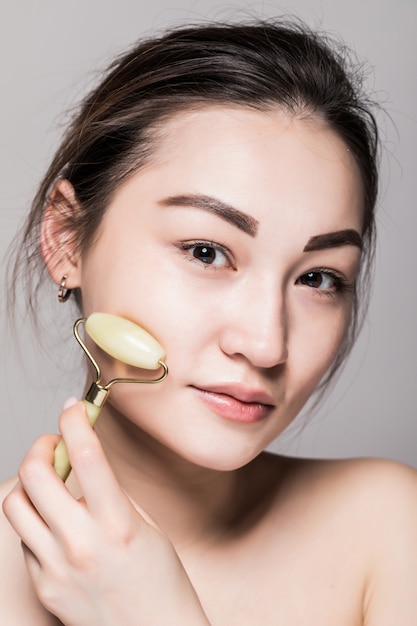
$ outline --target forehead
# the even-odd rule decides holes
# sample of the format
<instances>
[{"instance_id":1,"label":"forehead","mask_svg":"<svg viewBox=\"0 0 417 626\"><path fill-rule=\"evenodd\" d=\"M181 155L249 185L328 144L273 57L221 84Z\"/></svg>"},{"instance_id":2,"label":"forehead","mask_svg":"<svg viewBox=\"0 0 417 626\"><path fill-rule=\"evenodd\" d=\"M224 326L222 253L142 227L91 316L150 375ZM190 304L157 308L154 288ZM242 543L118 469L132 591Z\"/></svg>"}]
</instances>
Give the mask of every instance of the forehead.
<instances>
[{"instance_id":1,"label":"forehead","mask_svg":"<svg viewBox=\"0 0 417 626\"><path fill-rule=\"evenodd\" d=\"M297 118L278 109L262 112L240 107L212 106L176 114L164 125L154 152L151 169L155 168L161 184L173 193L183 193L185 188L189 191L214 196L249 213L259 219L277 209L301 215L315 218L314 228L321 232L343 226L361 230L363 194L359 170L353 156L342 139L321 119L313 116ZM325 223L320 226L320 215Z\"/></svg>"},{"instance_id":2,"label":"forehead","mask_svg":"<svg viewBox=\"0 0 417 626\"><path fill-rule=\"evenodd\" d=\"M230 105L200 106L178 112L168 118L159 126L155 143L154 157L160 162L166 161L172 156L186 156L186 151L203 152L217 153L221 150L235 151L243 154L243 150L248 151L255 157L258 150L264 152L267 147L273 150L277 158L281 150L288 149L288 139L296 139L299 149L302 145L306 151L310 151L312 157L341 162L348 168L357 169L354 159L344 141L327 123L321 116L313 114L293 115L278 107L265 111Z\"/></svg>"}]
</instances>

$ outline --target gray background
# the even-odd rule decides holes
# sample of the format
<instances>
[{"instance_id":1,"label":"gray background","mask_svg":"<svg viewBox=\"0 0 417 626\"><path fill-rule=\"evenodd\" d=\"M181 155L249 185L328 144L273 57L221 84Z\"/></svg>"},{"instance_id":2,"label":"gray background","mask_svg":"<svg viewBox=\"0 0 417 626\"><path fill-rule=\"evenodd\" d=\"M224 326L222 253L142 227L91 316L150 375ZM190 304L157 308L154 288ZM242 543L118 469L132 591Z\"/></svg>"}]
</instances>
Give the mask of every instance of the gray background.
<instances>
[{"instance_id":1,"label":"gray background","mask_svg":"<svg viewBox=\"0 0 417 626\"><path fill-rule=\"evenodd\" d=\"M265 17L293 13L311 24L341 36L370 65L369 85L388 113L379 116L384 143L383 174L378 220L379 234L376 278L369 318L349 363L328 401L300 432L304 417L272 449L291 454L332 457L355 456L380 456L400 460L417 467L417 415L415 398L417 366L417 334L416 330L417 272L415 240L417 233L416 181L417 115L416 104L417 0L290 0L284 4L236 2L225 5L215 1L155 0L151 3L123 0L39 0L3 3L0 13L0 66L1 70L0 133L0 251L4 253L20 223L33 191L58 140L61 125L66 121L63 115L113 56L145 32L186 21L235 18L254 15ZM13 474L28 444L41 432L55 430L59 408L68 395L80 394L79 379L80 355L70 334L75 311L55 304L55 291L44 296L44 330L38 332L39 345L26 319L17 319L21 355L16 349L16 341L7 324L5 295L1 297L0 346L1 441L0 479Z\"/></svg>"}]
</instances>

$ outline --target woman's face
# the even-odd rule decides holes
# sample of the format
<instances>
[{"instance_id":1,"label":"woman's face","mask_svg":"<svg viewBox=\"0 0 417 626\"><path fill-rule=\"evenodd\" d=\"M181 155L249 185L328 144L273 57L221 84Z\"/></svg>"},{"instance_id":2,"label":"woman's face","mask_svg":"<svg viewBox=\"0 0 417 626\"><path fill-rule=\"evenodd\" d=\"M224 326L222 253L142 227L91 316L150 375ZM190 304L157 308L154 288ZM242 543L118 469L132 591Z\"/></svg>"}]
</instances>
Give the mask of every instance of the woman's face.
<instances>
[{"instance_id":1,"label":"woman's face","mask_svg":"<svg viewBox=\"0 0 417 626\"><path fill-rule=\"evenodd\" d=\"M96 240L79 264L79 277L85 316L95 311L112 312L137 322L155 336L166 349L169 377L159 385L114 385L110 404L141 429L192 462L219 469L230 469L245 464L267 446L295 417L333 361L347 327L351 313L352 291L359 263L362 202L360 178L352 156L338 136L318 119L292 119L279 110L263 113L241 108L214 107L178 114L167 125L150 164L119 187L109 206ZM138 375L100 354L104 381L121 374Z\"/></svg>"}]
</instances>

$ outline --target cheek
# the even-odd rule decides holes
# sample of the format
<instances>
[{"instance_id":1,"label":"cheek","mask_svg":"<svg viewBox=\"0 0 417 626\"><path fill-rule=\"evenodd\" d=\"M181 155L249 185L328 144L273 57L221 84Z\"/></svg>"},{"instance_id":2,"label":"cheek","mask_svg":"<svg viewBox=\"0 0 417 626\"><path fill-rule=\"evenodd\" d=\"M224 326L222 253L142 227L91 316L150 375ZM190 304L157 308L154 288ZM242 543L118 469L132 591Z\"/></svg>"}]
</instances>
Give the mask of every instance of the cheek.
<instances>
[{"instance_id":1,"label":"cheek","mask_svg":"<svg viewBox=\"0 0 417 626\"><path fill-rule=\"evenodd\" d=\"M84 265L83 300L85 317L96 311L110 312L127 318L142 326L160 342L167 354L167 363L172 370L183 369L200 351L202 337L211 326L206 311L195 282L178 275L174 264L166 262L159 256L142 248L128 260L126 254L123 259L120 250L103 248ZM119 366L102 353L97 356L107 380L114 377L134 377L138 374L130 368L126 375L126 366Z\"/></svg>"},{"instance_id":2,"label":"cheek","mask_svg":"<svg viewBox=\"0 0 417 626\"><path fill-rule=\"evenodd\" d=\"M334 361L339 352L349 326L351 311L351 304L347 302L336 309L330 302L327 310L321 310L311 311L307 319L299 320L298 326L294 329L292 345L289 349L303 374L302 377L304 386L312 393L317 385Z\"/></svg>"}]
</instances>

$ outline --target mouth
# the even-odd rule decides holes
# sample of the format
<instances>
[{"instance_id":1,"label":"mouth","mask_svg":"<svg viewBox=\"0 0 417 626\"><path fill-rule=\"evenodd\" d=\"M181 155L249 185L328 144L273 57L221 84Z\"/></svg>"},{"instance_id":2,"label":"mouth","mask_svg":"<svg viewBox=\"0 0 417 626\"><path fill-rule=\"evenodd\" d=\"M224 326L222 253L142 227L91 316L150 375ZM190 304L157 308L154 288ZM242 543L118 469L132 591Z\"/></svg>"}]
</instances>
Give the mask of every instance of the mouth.
<instances>
[{"instance_id":1,"label":"mouth","mask_svg":"<svg viewBox=\"0 0 417 626\"><path fill-rule=\"evenodd\" d=\"M214 385L206 387L191 386L195 391L203 402L216 414L221 417L232 421L249 424L259 422L266 418L272 411L275 407L272 397L266 392L261 390L253 390L237 384L228 384L226 385Z\"/></svg>"}]
</instances>

